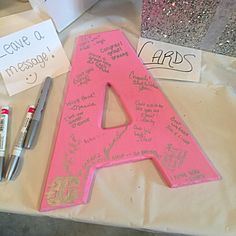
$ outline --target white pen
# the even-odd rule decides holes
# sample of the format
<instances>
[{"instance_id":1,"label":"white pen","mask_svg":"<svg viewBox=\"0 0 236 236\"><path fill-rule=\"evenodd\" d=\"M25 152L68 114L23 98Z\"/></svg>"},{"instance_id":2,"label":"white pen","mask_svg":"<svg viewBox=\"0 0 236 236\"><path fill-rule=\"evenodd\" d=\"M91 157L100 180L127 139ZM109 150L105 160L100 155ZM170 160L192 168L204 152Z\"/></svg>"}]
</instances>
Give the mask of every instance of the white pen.
<instances>
[{"instance_id":1,"label":"white pen","mask_svg":"<svg viewBox=\"0 0 236 236\"><path fill-rule=\"evenodd\" d=\"M7 134L8 127L9 111L9 106L4 106L1 108L0 121L0 181L2 180L3 174L4 165L6 152Z\"/></svg>"},{"instance_id":2,"label":"white pen","mask_svg":"<svg viewBox=\"0 0 236 236\"><path fill-rule=\"evenodd\" d=\"M7 180L11 180L15 179L18 175L20 171L20 167L23 165L20 165L21 156L26 135L35 110L35 107L33 106L29 106L24 122L17 140L14 146L13 152L10 159L6 174L6 178Z\"/></svg>"}]
</instances>

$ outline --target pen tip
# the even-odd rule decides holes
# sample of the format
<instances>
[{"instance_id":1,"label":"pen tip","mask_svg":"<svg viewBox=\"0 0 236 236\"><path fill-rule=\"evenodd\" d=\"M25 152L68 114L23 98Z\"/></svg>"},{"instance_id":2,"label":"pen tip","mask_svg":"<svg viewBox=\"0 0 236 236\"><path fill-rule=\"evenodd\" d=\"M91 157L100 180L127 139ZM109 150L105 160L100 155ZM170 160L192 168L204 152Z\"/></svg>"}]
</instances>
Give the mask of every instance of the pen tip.
<instances>
[{"instance_id":1,"label":"pen tip","mask_svg":"<svg viewBox=\"0 0 236 236\"><path fill-rule=\"evenodd\" d=\"M8 181L12 180L11 179L11 176L10 175L6 175L5 179Z\"/></svg>"}]
</instances>

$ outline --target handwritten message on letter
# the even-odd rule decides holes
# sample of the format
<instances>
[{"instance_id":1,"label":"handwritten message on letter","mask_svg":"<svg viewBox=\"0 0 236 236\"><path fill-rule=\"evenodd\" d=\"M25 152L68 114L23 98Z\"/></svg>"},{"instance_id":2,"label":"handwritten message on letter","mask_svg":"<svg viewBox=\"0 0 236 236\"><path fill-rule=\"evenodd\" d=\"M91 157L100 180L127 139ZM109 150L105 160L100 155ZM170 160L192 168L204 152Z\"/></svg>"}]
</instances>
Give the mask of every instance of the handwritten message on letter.
<instances>
[{"instance_id":1,"label":"handwritten message on letter","mask_svg":"<svg viewBox=\"0 0 236 236\"><path fill-rule=\"evenodd\" d=\"M55 77L68 71L70 64L64 51L51 20L48 20L4 37L0 38L0 70L6 86L9 95L13 95L27 89L39 84L48 76Z\"/></svg>"},{"instance_id":2,"label":"handwritten message on letter","mask_svg":"<svg viewBox=\"0 0 236 236\"><path fill-rule=\"evenodd\" d=\"M151 159L169 187L176 187L220 179L219 176L181 119L172 107L140 60L124 35L120 30L80 36L77 40L70 73L68 79L68 85L56 140L49 170L41 202L41 211L87 203L92 186L95 170L104 167L147 159ZM102 121L107 85L111 86L120 99L123 106L131 118L131 122L121 126L109 128L102 128Z\"/></svg>"}]
</instances>

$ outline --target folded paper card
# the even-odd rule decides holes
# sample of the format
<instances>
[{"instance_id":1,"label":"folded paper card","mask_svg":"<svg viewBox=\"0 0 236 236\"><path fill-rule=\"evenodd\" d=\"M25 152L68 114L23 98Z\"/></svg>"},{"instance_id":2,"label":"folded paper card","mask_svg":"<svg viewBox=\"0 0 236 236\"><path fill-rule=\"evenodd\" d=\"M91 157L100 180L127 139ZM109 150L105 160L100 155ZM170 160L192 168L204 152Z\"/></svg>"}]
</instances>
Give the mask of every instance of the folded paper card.
<instances>
[{"instance_id":1,"label":"folded paper card","mask_svg":"<svg viewBox=\"0 0 236 236\"><path fill-rule=\"evenodd\" d=\"M61 44L51 20L47 20L40 23L0 38L0 70L6 86L9 95L13 95L27 89L39 84L48 76L55 77L68 71L70 66L70 64Z\"/></svg>"},{"instance_id":2,"label":"folded paper card","mask_svg":"<svg viewBox=\"0 0 236 236\"><path fill-rule=\"evenodd\" d=\"M72 69L69 75L62 113L48 174L42 194L40 210L43 211L80 204L87 202L92 185L95 170L101 168L123 163L138 161L146 159L151 159L163 177L168 186L176 187L220 179L220 177L183 122L174 110L138 57L121 30L80 36L77 41L72 63ZM129 118L125 125L109 128L103 128L103 115L107 88L112 88L119 99Z\"/></svg>"},{"instance_id":3,"label":"folded paper card","mask_svg":"<svg viewBox=\"0 0 236 236\"><path fill-rule=\"evenodd\" d=\"M165 79L178 80L192 82L200 82L201 62L201 51L194 49L171 44L149 39L144 38L140 37L137 50L138 55L142 60L147 69L152 73L153 77L158 78Z\"/></svg>"}]
</instances>

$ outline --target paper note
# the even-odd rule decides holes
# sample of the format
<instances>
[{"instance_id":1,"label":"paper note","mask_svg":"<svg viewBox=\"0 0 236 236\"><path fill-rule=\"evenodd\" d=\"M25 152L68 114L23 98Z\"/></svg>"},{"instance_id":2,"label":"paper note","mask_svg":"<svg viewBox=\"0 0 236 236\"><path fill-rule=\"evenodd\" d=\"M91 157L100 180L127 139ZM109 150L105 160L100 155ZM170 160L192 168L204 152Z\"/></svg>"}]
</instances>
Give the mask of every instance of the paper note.
<instances>
[{"instance_id":1,"label":"paper note","mask_svg":"<svg viewBox=\"0 0 236 236\"><path fill-rule=\"evenodd\" d=\"M196 49L188 48L171 44L148 39L144 38L140 38L139 41L137 50L138 56L142 59L143 63L146 67L152 74L154 78L165 79L186 81L193 82L200 82L201 58L201 51Z\"/></svg>"},{"instance_id":2,"label":"paper note","mask_svg":"<svg viewBox=\"0 0 236 236\"><path fill-rule=\"evenodd\" d=\"M42 198L40 210L43 211L80 204L87 203L89 198L96 169L124 163L151 159L169 187L176 187L220 179L220 177L190 132L161 91L159 87L145 68L122 32L117 30L108 32L80 36L77 40L70 73L68 79L68 85L64 101L63 109L49 170ZM106 94L108 87L113 89L130 119L128 123L119 127L106 128L102 127Z\"/></svg>"},{"instance_id":3,"label":"paper note","mask_svg":"<svg viewBox=\"0 0 236 236\"><path fill-rule=\"evenodd\" d=\"M8 92L10 96L39 84L44 81L45 77L50 76L54 78L55 77L68 71L70 64L61 44L51 20L48 20L43 22L8 35L4 37L0 38L0 70Z\"/></svg>"}]
</instances>

